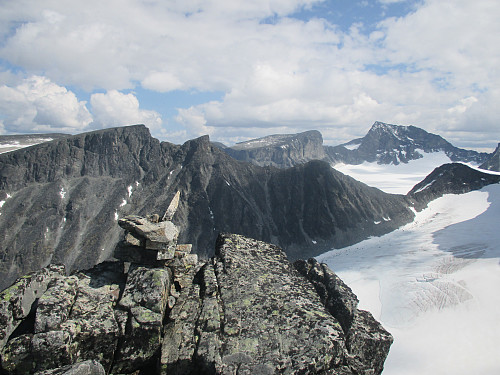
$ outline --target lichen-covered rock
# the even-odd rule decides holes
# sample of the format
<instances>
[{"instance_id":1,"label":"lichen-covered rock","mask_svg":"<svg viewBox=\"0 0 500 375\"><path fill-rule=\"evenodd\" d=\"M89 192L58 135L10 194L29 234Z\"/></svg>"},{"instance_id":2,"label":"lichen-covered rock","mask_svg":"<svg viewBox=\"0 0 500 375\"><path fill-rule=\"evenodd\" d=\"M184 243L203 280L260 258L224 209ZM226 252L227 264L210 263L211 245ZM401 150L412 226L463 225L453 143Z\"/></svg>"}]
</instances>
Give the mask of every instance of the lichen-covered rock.
<instances>
[{"instance_id":1,"label":"lichen-covered rock","mask_svg":"<svg viewBox=\"0 0 500 375\"><path fill-rule=\"evenodd\" d=\"M295 268L304 276L308 278L314 286L322 301L328 310L340 323L345 333L349 331L352 321L357 310L358 300L356 296L348 286L325 264L320 264L315 258L311 258L307 261L299 260L294 263Z\"/></svg>"},{"instance_id":2,"label":"lichen-covered rock","mask_svg":"<svg viewBox=\"0 0 500 375\"><path fill-rule=\"evenodd\" d=\"M161 374L167 375L176 374L189 374L197 368L193 360L198 340L195 334L197 320L201 306L200 295L200 285L193 282L198 272L199 267L192 267L187 269L174 269L174 289L171 294L176 295L176 301L174 306L170 312L168 320L164 328L164 336L162 345L160 362L161 366Z\"/></svg>"},{"instance_id":3,"label":"lichen-covered rock","mask_svg":"<svg viewBox=\"0 0 500 375\"><path fill-rule=\"evenodd\" d=\"M77 359L81 361L94 359L99 361L108 372L110 369L120 334L120 330L114 314L114 308L117 302L120 292L120 285L118 281L108 281L96 279L92 274L78 273L78 293L67 323L73 324L76 329L74 340L77 344L79 354Z\"/></svg>"},{"instance_id":4,"label":"lichen-covered rock","mask_svg":"<svg viewBox=\"0 0 500 375\"><path fill-rule=\"evenodd\" d=\"M32 353L36 371L41 371L74 363L77 356L77 347L73 341L72 335L66 331L51 331L35 334L32 339Z\"/></svg>"},{"instance_id":5,"label":"lichen-covered rock","mask_svg":"<svg viewBox=\"0 0 500 375\"><path fill-rule=\"evenodd\" d=\"M355 367L356 373L368 373L379 374L382 372L385 359L388 354L393 341L392 335L383 328L380 323L376 321L370 312L362 310L357 310L350 330L347 336L347 346L350 353L356 360L357 366Z\"/></svg>"},{"instance_id":6,"label":"lichen-covered rock","mask_svg":"<svg viewBox=\"0 0 500 375\"><path fill-rule=\"evenodd\" d=\"M104 262L91 269L66 276L55 272L39 290L27 293L26 301L12 295L16 288L8 289L10 297L0 300L4 314L1 318L12 326L16 316L25 316L18 330L9 335L7 344L1 353L3 374L80 375L159 373L166 375L198 373L221 374L321 374L326 375L379 374L393 339L369 313L357 309L357 297L328 267L312 260L290 264L281 248L238 235L221 235L217 241L216 256L205 263L198 263L196 257L190 257L190 245L178 245L173 260L143 264L125 264L121 262ZM34 296L39 296L38 303L31 303L29 316L22 308ZM40 284L23 281L19 285L36 285Z\"/></svg>"},{"instance_id":7,"label":"lichen-covered rock","mask_svg":"<svg viewBox=\"0 0 500 375\"><path fill-rule=\"evenodd\" d=\"M107 375L102 365L98 362L94 360L88 360L86 361L77 363L73 365L61 367L55 369L38 372L34 375Z\"/></svg>"},{"instance_id":8,"label":"lichen-covered rock","mask_svg":"<svg viewBox=\"0 0 500 375\"><path fill-rule=\"evenodd\" d=\"M136 265L132 265L129 271L127 281L123 295L119 303L121 307L129 309L135 306L141 306L163 315L165 310L172 279L172 273L170 269L166 268L152 268Z\"/></svg>"},{"instance_id":9,"label":"lichen-covered rock","mask_svg":"<svg viewBox=\"0 0 500 375\"><path fill-rule=\"evenodd\" d=\"M17 327L21 323L22 319L26 318L31 310L34 302L45 292L49 283L56 278L65 275L65 268L61 265L50 265L38 271L27 275L20 278L11 286L0 293L0 350L4 346L12 333Z\"/></svg>"},{"instance_id":10,"label":"lichen-covered rock","mask_svg":"<svg viewBox=\"0 0 500 375\"><path fill-rule=\"evenodd\" d=\"M168 301L169 293L172 282L172 271L168 268L152 268L136 265L132 265L129 271L128 277L124 292L119 304L121 311L120 315L122 322L126 319L123 312L128 313L124 327L124 334L121 338L113 370L114 373L127 373L136 370L150 361L156 352L160 350L163 323Z\"/></svg>"},{"instance_id":11,"label":"lichen-covered rock","mask_svg":"<svg viewBox=\"0 0 500 375\"><path fill-rule=\"evenodd\" d=\"M347 361L347 367L357 374L379 374L382 370L386 358L393 341L392 335L383 328L381 324L377 322L369 312L357 309L358 301L356 296L348 286L325 264L320 264L316 259L312 258L306 261L300 259L294 263L295 268L312 283L325 306L332 315L336 317L341 324L346 336L346 344L349 354Z\"/></svg>"},{"instance_id":12,"label":"lichen-covered rock","mask_svg":"<svg viewBox=\"0 0 500 375\"><path fill-rule=\"evenodd\" d=\"M283 372L288 373L316 373L329 370L339 366L344 360L346 354L343 331L336 319L327 312L319 297L310 283L296 271L281 249L269 244L236 235L221 235L218 240L216 251L216 265L215 269L224 315L222 322L222 363L221 374L233 374L237 369L242 373L254 373L255 371L267 373Z\"/></svg>"},{"instance_id":13,"label":"lichen-covered rock","mask_svg":"<svg viewBox=\"0 0 500 375\"><path fill-rule=\"evenodd\" d=\"M9 341L7 345L5 346L1 356L2 369L9 374L31 374L34 370L34 364L32 352L32 334L26 334L17 337Z\"/></svg>"},{"instance_id":14,"label":"lichen-covered rock","mask_svg":"<svg viewBox=\"0 0 500 375\"><path fill-rule=\"evenodd\" d=\"M35 327L35 333L47 332L60 329L61 324L65 322L68 318L72 307L75 301L77 290L77 277L72 277L58 278L49 284L48 288L43 295L39 298L36 312Z\"/></svg>"}]
</instances>

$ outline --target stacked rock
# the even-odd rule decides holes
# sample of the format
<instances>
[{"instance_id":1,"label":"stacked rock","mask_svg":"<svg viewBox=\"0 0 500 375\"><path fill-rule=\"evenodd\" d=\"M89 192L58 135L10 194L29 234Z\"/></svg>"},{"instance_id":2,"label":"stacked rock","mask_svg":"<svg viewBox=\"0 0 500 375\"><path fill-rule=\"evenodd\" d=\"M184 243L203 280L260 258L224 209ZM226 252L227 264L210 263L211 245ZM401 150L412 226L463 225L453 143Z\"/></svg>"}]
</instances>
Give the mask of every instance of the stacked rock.
<instances>
[{"instance_id":1,"label":"stacked rock","mask_svg":"<svg viewBox=\"0 0 500 375\"><path fill-rule=\"evenodd\" d=\"M118 223L126 232L124 240L126 245L141 253L134 254L144 261L151 258L151 252L156 252L155 261L165 261L165 265L197 265L198 259L196 254L190 254L192 247L190 244L177 244L179 230L173 222L171 221L177 209L181 192L177 192L170 204L167 210L161 219L157 214L144 217L132 215L120 219Z\"/></svg>"}]
</instances>

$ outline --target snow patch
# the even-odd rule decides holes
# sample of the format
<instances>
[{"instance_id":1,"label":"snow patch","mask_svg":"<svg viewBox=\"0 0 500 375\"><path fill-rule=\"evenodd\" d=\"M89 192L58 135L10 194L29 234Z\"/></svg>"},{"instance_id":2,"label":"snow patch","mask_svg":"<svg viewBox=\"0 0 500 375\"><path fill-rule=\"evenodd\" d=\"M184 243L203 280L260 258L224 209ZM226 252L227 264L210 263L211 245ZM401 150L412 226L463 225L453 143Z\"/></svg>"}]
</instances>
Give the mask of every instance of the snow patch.
<instances>
[{"instance_id":1,"label":"snow patch","mask_svg":"<svg viewBox=\"0 0 500 375\"><path fill-rule=\"evenodd\" d=\"M0 201L0 208L3 207L3 206L6 202L7 199L11 198L11 195L10 194L6 194L6 196L5 200Z\"/></svg>"},{"instance_id":2,"label":"snow patch","mask_svg":"<svg viewBox=\"0 0 500 375\"><path fill-rule=\"evenodd\" d=\"M115 221L118 221L119 215L118 217L118 213L119 212L115 211L114 216Z\"/></svg>"},{"instance_id":3,"label":"snow patch","mask_svg":"<svg viewBox=\"0 0 500 375\"><path fill-rule=\"evenodd\" d=\"M343 145L343 147L349 150L354 151L352 150L357 150L359 147L361 143L356 143L358 144L349 144Z\"/></svg>"},{"instance_id":4,"label":"snow patch","mask_svg":"<svg viewBox=\"0 0 500 375\"><path fill-rule=\"evenodd\" d=\"M231 186L229 182L226 180L225 179L225 183L229 186Z\"/></svg>"},{"instance_id":5,"label":"snow patch","mask_svg":"<svg viewBox=\"0 0 500 375\"><path fill-rule=\"evenodd\" d=\"M128 192L128 196L131 197L133 191L133 187L131 184L130 186L128 186L127 190Z\"/></svg>"},{"instance_id":6,"label":"snow patch","mask_svg":"<svg viewBox=\"0 0 500 375\"><path fill-rule=\"evenodd\" d=\"M423 191L430 187L436 180L432 180L431 182L420 188L416 191L414 192L417 193L421 192Z\"/></svg>"},{"instance_id":7,"label":"snow patch","mask_svg":"<svg viewBox=\"0 0 500 375\"><path fill-rule=\"evenodd\" d=\"M64 190L64 187L62 187L59 193L59 194L62 200L63 199L64 199L66 195L67 192Z\"/></svg>"},{"instance_id":8,"label":"snow patch","mask_svg":"<svg viewBox=\"0 0 500 375\"><path fill-rule=\"evenodd\" d=\"M122 207L126 205L127 203L127 202L124 198L122 202L120 205L120 207Z\"/></svg>"},{"instance_id":9,"label":"snow patch","mask_svg":"<svg viewBox=\"0 0 500 375\"><path fill-rule=\"evenodd\" d=\"M313 240L312 241L313 244L317 244L317 241Z\"/></svg>"}]
</instances>

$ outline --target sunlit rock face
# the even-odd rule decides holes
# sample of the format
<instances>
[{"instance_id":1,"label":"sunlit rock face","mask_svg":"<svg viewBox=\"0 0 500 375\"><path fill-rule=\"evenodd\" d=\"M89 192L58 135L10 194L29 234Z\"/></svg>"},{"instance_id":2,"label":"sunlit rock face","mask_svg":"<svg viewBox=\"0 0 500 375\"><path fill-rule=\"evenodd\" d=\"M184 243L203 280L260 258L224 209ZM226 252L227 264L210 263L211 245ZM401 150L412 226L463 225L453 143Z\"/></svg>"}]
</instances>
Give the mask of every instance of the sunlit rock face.
<instances>
[{"instance_id":1,"label":"sunlit rock face","mask_svg":"<svg viewBox=\"0 0 500 375\"><path fill-rule=\"evenodd\" d=\"M261 138L239 143L231 147L220 147L228 154L238 160L250 162L262 166L274 166L280 168L286 168L305 163L312 160L325 160L327 156L323 147L323 139L320 132L314 130L296 134L290 134L272 135Z\"/></svg>"}]
</instances>

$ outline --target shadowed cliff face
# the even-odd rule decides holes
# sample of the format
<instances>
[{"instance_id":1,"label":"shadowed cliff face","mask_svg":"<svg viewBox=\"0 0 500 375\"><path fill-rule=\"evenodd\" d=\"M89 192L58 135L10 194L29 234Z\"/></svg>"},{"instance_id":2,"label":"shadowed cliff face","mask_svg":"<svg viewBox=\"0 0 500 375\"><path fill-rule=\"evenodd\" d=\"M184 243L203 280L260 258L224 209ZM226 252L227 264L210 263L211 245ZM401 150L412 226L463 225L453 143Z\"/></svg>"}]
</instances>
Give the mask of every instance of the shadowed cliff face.
<instances>
[{"instance_id":1,"label":"shadowed cliff face","mask_svg":"<svg viewBox=\"0 0 500 375\"><path fill-rule=\"evenodd\" d=\"M0 244L0 271L3 277L0 286L5 287L19 275L52 263L64 263L69 269L87 268L110 257L120 235L116 223L117 218L132 213L143 215L155 213L163 214L176 191L181 191L181 202L174 221L180 228L179 241L193 244L195 252L205 257L213 254L213 244L219 232L238 233L282 246L291 258L303 258L319 254L327 248L354 243L368 236L385 233L410 220L413 216L404 197L386 194L362 184L335 171L325 162L315 161L285 170L269 167L261 167L237 161L212 145L206 136L187 142L181 146L159 141L151 137L145 126L131 126L82 134L0 155L0 237L4 239Z\"/></svg>"},{"instance_id":2,"label":"shadowed cliff face","mask_svg":"<svg viewBox=\"0 0 500 375\"><path fill-rule=\"evenodd\" d=\"M497 147L489 159L483 163L479 168L483 169L500 172L500 142Z\"/></svg>"}]
</instances>

